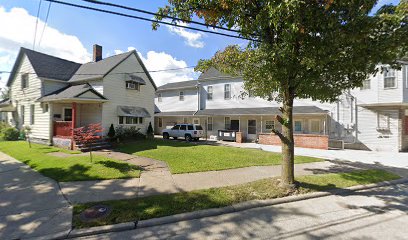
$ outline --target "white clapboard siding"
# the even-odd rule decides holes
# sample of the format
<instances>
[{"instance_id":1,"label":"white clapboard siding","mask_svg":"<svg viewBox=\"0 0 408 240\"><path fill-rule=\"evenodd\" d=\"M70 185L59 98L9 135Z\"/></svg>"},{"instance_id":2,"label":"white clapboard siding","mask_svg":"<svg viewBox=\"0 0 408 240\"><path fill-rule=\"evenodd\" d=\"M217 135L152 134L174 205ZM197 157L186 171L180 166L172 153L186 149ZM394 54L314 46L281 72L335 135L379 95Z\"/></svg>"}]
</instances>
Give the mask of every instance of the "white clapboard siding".
<instances>
[{"instance_id":1,"label":"white clapboard siding","mask_svg":"<svg viewBox=\"0 0 408 240\"><path fill-rule=\"evenodd\" d=\"M151 118L145 118L143 124L133 125L140 129L145 134L150 121L154 125L154 105L155 89L145 73L135 74L143 79L147 85L140 85L140 91L126 89L125 82L125 74L117 74L120 73L125 73L144 72L134 53L125 60L113 69L103 80L103 89L104 95L109 101L103 104L102 117L102 124L106 132L107 132L111 124L118 125L118 121L117 106L136 106L145 108L151 116Z\"/></svg>"},{"instance_id":2,"label":"white clapboard siding","mask_svg":"<svg viewBox=\"0 0 408 240\"><path fill-rule=\"evenodd\" d=\"M182 111L197 111L198 107L198 97L196 88L192 88L190 89L170 90L158 92L161 93L162 102L157 101L159 100L156 93L155 102L156 106L163 112ZM180 101L179 95L181 91L184 93L184 101Z\"/></svg>"},{"instance_id":3,"label":"white clapboard siding","mask_svg":"<svg viewBox=\"0 0 408 240\"><path fill-rule=\"evenodd\" d=\"M11 98L13 102L17 108L17 114L13 115L18 119L14 119L18 124L17 128L21 128L24 126L29 126L32 128L32 137L35 138L46 140L48 141L50 137L50 118L49 111L44 113L43 108L44 105L36 100L41 97L42 90L42 86L41 81L34 73L35 72L30 62L25 55L22 60L21 64L17 71L18 73L12 83L10 89ZM22 91L21 86L21 73L29 73L29 80L28 87ZM34 124L30 125L30 105L35 104ZM25 107L25 119L24 124L21 120L21 107L23 104Z\"/></svg>"}]
</instances>

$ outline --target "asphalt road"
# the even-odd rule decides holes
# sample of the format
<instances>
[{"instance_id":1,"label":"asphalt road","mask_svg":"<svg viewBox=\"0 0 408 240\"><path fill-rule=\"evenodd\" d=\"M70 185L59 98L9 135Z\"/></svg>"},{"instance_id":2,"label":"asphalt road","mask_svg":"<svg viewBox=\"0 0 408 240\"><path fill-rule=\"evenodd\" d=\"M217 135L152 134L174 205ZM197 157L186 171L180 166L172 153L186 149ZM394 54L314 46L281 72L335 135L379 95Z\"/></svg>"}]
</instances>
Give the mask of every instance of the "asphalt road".
<instances>
[{"instance_id":1,"label":"asphalt road","mask_svg":"<svg viewBox=\"0 0 408 240\"><path fill-rule=\"evenodd\" d=\"M367 190L346 195L340 195L324 197L260 208L224 215L152 227L121 232L89 236L83 239L322 239L408 239L408 184L402 184Z\"/></svg>"}]
</instances>

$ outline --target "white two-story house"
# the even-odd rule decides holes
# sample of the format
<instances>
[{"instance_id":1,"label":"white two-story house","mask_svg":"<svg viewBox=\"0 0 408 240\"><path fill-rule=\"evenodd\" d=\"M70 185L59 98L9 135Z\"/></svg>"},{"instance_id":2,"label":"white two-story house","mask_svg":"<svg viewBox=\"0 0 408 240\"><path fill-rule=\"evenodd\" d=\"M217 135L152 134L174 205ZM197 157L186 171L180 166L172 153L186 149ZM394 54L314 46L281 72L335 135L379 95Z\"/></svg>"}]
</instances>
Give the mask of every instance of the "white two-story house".
<instances>
[{"instance_id":1,"label":"white two-story house","mask_svg":"<svg viewBox=\"0 0 408 240\"><path fill-rule=\"evenodd\" d=\"M7 83L10 90L10 98L3 100L0 104L0 111L9 113L7 119L11 125L21 129L25 126L29 126L32 130L31 138L36 141L55 145L72 146L72 129L94 123L101 123L106 135L110 125L136 126L144 134L150 122L153 123L154 109L154 98L156 87L152 79L136 51L132 51L102 59L102 46L94 45L93 62L82 64L69 61L42 53L23 48L21 48Z\"/></svg>"},{"instance_id":2,"label":"white two-story house","mask_svg":"<svg viewBox=\"0 0 408 240\"><path fill-rule=\"evenodd\" d=\"M408 91L407 64L400 70L387 69L366 80L363 87L348 91L335 103L323 103L305 99L297 99L294 104L294 119L295 145L305 147L328 148L329 145L340 147L370 150L403 151L408 148L408 140L405 113L408 108ZM208 138L215 139L219 136L219 130L234 130L240 133L245 141L254 141L258 139L261 143L274 144L280 144L279 139L271 133L272 129L280 130L282 126L276 121L276 117L279 113L279 103L267 101L244 93L243 80L238 77L232 77L221 73L213 68L211 68L196 80L168 84L158 87L155 100L156 107L155 128L156 134L160 134L164 128L168 128L177 123L194 123L203 125Z\"/></svg>"}]
</instances>

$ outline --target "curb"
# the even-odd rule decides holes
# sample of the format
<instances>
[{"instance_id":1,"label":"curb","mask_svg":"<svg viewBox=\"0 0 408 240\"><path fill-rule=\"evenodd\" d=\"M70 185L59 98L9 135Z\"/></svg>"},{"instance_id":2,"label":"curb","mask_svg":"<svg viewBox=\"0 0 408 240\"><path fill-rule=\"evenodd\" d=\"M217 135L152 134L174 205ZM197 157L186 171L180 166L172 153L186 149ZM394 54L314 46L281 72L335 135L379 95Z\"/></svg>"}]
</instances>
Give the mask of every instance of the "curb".
<instances>
[{"instance_id":1,"label":"curb","mask_svg":"<svg viewBox=\"0 0 408 240\"><path fill-rule=\"evenodd\" d=\"M370 184L355 186L343 189L337 189L325 192L314 192L309 194L297 195L274 199L262 200L254 200L240 203L220 208L215 208L196 211L187 213L183 213L170 216L163 217L133 222L129 222L81 229L73 229L65 238L72 238L81 237L105 233L130 230L139 229L178 222L214 216L247 210L250 209L263 207L293 202L332 195L346 195L358 191L381 187L408 183L408 178L402 178L396 180L386 181Z\"/></svg>"}]
</instances>

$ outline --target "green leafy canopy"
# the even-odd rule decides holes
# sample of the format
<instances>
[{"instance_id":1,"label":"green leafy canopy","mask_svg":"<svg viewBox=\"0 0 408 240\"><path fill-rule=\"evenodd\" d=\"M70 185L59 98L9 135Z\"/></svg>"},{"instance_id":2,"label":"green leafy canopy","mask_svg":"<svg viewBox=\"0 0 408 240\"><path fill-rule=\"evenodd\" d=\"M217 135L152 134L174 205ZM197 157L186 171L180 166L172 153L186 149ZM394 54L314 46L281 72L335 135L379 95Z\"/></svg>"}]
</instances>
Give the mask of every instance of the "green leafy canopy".
<instances>
[{"instance_id":1,"label":"green leafy canopy","mask_svg":"<svg viewBox=\"0 0 408 240\"><path fill-rule=\"evenodd\" d=\"M255 95L272 100L286 100L296 98L310 98L323 101L334 101L344 90L361 86L363 80L378 71L376 65L380 63L392 65L398 67L398 59L402 59L406 54L408 49L407 2L403 1L397 6L384 6L374 15L370 14L377 1L371 0L268 0L212 0L169 0L170 5L159 9L159 14L190 20L194 16L204 20L208 24L228 27L241 30L241 36L254 38L245 49L235 45L218 52L210 60L200 60L195 70L204 71L212 65L219 70L230 74L243 76L246 90L250 91Z\"/></svg>"}]
</instances>

